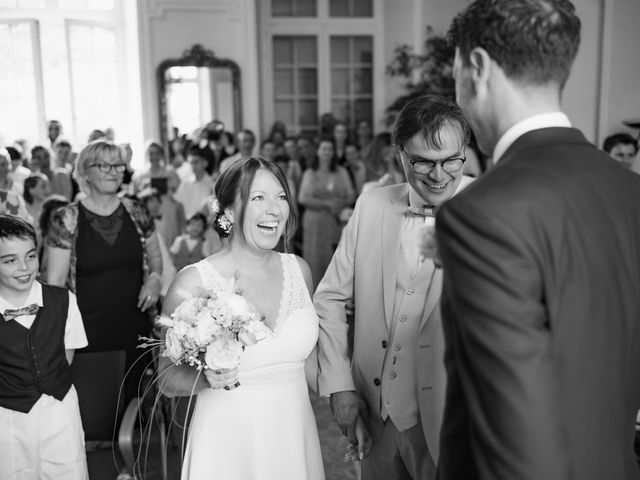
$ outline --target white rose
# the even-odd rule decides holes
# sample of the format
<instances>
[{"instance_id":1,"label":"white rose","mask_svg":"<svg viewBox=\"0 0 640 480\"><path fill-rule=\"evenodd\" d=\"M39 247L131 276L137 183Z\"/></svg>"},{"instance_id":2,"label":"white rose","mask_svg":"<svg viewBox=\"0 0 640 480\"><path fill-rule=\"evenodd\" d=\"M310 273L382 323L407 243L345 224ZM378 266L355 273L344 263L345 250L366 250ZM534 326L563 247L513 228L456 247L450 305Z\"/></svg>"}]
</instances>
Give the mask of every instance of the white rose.
<instances>
[{"instance_id":1,"label":"white rose","mask_svg":"<svg viewBox=\"0 0 640 480\"><path fill-rule=\"evenodd\" d=\"M201 312L196 318L196 323L192 329L192 338L200 347L205 346L216 336L220 334L221 330L220 326L216 322L214 318L212 318L209 312Z\"/></svg>"},{"instance_id":2,"label":"white rose","mask_svg":"<svg viewBox=\"0 0 640 480\"><path fill-rule=\"evenodd\" d=\"M220 299L225 307L227 311L231 312L231 316L246 316L252 313L250 305L245 298L237 294L230 294L225 296Z\"/></svg>"},{"instance_id":3,"label":"white rose","mask_svg":"<svg viewBox=\"0 0 640 480\"><path fill-rule=\"evenodd\" d=\"M175 310L172 316L174 319L178 319L184 322L191 323L195 323L195 319L200 312L204 303L202 299L197 297L184 300Z\"/></svg>"},{"instance_id":4,"label":"white rose","mask_svg":"<svg viewBox=\"0 0 640 480\"><path fill-rule=\"evenodd\" d=\"M182 342L180 340L170 328L166 333L165 340L165 350L164 355L168 357L175 363L179 361L182 357L184 353L182 346Z\"/></svg>"},{"instance_id":5,"label":"white rose","mask_svg":"<svg viewBox=\"0 0 640 480\"><path fill-rule=\"evenodd\" d=\"M242 349L242 344L234 339L225 336L214 339L207 348L205 354L205 362L208 367L214 369L231 369L239 365Z\"/></svg>"}]
</instances>

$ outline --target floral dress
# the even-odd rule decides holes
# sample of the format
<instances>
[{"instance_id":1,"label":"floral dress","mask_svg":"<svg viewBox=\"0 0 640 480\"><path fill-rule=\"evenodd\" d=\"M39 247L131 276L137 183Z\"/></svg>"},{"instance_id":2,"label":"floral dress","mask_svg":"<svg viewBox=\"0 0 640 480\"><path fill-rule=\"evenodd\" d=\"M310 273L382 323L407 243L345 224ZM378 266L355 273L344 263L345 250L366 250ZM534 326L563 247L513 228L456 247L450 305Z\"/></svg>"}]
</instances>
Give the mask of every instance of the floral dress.
<instances>
[{"instance_id":1,"label":"floral dress","mask_svg":"<svg viewBox=\"0 0 640 480\"><path fill-rule=\"evenodd\" d=\"M338 214L333 213L326 209L306 207L302 217L302 253L304 258L308 263L311 270L314 286L320 282L330 262L339 240L342 229ZM304 172L299 197L308 194L319 199L332 199L336 198L345 200L345 207L355 197L353 188L347 172L344 168L338 167L335 172L331 172L326 179L322 179L316 170L308 169Z\"/></svg>"}]
</instances>

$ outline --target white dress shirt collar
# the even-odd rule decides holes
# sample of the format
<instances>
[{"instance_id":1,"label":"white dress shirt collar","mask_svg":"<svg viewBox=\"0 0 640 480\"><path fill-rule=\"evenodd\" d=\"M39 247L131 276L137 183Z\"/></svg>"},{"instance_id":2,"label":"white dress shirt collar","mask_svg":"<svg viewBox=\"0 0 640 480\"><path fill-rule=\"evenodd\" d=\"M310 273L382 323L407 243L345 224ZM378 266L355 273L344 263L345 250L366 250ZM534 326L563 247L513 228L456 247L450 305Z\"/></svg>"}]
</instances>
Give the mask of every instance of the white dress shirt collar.
<instances>
[{"instance_id":1,"label":"white dress shirt collar","mask_svg":"<svg viewBox=\"0 0 640 480\"><path fill-rule=\"evenodd\" d=\"M9 302L4 298L0 296L0 312L3 312L8 309L12 309L21 308L27 306L31 304L35 304L41 307L43 306L42 289L42 285L38 281L34 281L29 292L28 296L23 304L19 305L14 305Z\"/></svg>"},{"instance_id":2,"label":"white dress shirt collar","mask_svg":"<svg viewBox=\"0 0 640 480\"><path fill-rule=\"evenodd\" d=\"M493 163L496 164L501 158L510 146L521 136L533 130L551 127L571 127L570 119L562 112L556 111L534 115L518 122L509 128L500 138L496 144L493 154Z\"/></svg>"}]
</instances>

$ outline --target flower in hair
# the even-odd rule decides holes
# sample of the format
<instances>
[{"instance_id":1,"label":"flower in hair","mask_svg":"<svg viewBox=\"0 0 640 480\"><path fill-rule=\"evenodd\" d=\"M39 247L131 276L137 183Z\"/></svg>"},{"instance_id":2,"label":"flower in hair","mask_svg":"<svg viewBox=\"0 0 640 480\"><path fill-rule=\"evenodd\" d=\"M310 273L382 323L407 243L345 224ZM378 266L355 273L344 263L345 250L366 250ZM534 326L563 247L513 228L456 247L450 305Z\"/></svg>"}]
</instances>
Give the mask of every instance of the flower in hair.
<instances>
[{"instance_id":1,"label":"flower in hair","mask_svg":"<svg viewBox=\"0 0 640 480\"><path fill-rule=\"evenodd\" d=\"M209 199L209 208L212 214L218 214L220 210L220 206L219 202L216 197L213 194Z\"/></svg>"},{"instance_id":2,"label":"flower in hair","mask_svg":"<svg viewBox=\"0 0 640 480\"><path fill-rule=\"evenodd\" d=\"M228 235L231 231L233 224L227 216L227 215L223 213L219 215L216 221L216 222L219 227L224 233Z\"/></svg>"}]
</instances>

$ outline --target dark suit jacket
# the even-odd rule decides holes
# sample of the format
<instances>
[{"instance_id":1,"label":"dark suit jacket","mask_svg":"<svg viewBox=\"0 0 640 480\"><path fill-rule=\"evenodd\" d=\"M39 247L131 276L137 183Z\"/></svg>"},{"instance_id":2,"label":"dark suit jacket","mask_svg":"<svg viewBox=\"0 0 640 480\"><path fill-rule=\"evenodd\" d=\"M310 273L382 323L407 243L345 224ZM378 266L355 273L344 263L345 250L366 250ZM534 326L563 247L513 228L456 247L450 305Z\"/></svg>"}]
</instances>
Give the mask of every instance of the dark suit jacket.
<instances>
[{"instance_id":1,"label":"dark suit jacket","mask_svg":"<svg viewBox=\"0 0 640 480\"><path fill-rule=\"evenodd\" d=\"M627 171L584 139L579 131L568 128L547 128L523 134L508 150L495 169L445 204L437 216L438 241L444 267L443 317L448 383L438 478L449 480L567 480L640 479L640 471L633 455L634 417L640 405L640 176Z\"/></svg>"}]
</instances>

